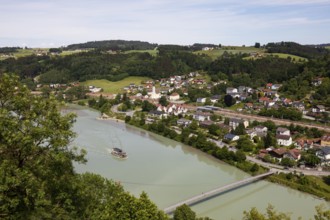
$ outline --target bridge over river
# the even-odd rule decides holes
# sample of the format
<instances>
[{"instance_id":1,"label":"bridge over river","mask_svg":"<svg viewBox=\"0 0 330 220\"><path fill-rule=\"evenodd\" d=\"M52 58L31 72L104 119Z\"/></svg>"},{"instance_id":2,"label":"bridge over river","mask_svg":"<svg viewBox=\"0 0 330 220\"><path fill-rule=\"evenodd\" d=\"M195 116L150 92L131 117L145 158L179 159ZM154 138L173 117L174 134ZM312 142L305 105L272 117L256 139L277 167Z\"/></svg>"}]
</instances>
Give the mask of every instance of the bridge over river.
<instances>
[{"instance_id":1,"label":"bridge over river","mask_svg":"<svg viewBox=\"0 0 330 220\"><path fill-rule=\"evenodd\" d=\"M186 200L177 203L164 209L165 214L170 214L174 212L176 208L184 204L188 205L189 206L203 201L213 197L221 193L223 193L240 187L249 183L254 182L267 176L274 174L277 171L273 170L270 170L269 172L255 176L251 177L223 186L195 196Z\"/></svg>"}]
</instances>

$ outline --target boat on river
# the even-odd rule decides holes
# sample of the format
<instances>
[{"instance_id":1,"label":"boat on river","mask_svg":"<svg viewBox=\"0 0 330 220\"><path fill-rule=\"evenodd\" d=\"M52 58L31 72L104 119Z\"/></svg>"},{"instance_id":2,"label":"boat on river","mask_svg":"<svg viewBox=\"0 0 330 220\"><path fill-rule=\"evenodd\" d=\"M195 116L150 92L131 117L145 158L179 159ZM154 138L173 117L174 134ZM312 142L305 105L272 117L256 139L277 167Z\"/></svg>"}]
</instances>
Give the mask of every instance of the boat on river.
<instances>
[{"instance_id":1,"label":"boat on river","mask_svg":"<svg viewBox=\"0 0 330 220\"><path fill-rule=\"evenodd\" d=\"M122 159L126 159L127 157L127 153L121 149L116 147L112 148L111 154L117 158Z\"/></svg>"}]
</instances>

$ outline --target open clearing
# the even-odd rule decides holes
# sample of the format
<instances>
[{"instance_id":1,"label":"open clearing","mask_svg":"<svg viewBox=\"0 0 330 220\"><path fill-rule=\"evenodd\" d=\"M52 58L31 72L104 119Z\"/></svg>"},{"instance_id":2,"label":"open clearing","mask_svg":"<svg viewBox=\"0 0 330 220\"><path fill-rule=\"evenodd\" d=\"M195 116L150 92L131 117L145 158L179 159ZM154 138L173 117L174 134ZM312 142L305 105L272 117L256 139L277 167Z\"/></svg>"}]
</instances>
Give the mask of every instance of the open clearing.
<instances>
[{"instance_id":1,"label":"open clearing","mask_svg":"<svg viewBox=\"0 0 330 220\"><path fill-rule=\"evenodd\" d=\"M254 52L259 53L265 52L263 48L247 47L228 46L224 46L223 48L205 51L199 50L201 51L196 51L193 53L198 54L203 54L207 55L213 59L214 60L216 59L224 53L225 51L229 53L236 54L241 53L245 53L249 54Z\"/></svg>"},{"instance_id":2,"label":"open clearing","mask_svg":"<svg viewBox=\"0 0 330 220\"><path fill-rule=\"evenodd\" d=\"M80 83L83 85L88 86L92 86L99 87L103 89L103 92L110 93L118 93L123 92L123 87L130 85L132 83L136 84L137 85L141 85L141 82L144 81L151 79L147 77L128 77L120 81L114 82L109 81L104 79L100 80L90 80Z\"/></svg>"},{"instance_id":3,"label":"open clearing","mask_svg":"<svg viewBox=\"0 0 330 220\"><path fill-rule=\"evenodd\" d=\"M291 57L292 60L293 58L295 62L306 62L309 60L306 58L290 54L278 53L265 53L266 55L273 56L278 56L280 58L288 59L286 58ZM299 61L300 60L302 61Z\"/></svg>"},{"instance_id":4,"label":"open clearing","mask_svg":"<svg viewBox=\"0 0 330 220\"><path fill-rule=\"evenodd\" d=\"M152 50L131 50L123 52L126 54L131 53L148 53L153 56L154 56L154 57L158 55L158 50L154 50L156 49Z\"/></svg>"}]
</instances>

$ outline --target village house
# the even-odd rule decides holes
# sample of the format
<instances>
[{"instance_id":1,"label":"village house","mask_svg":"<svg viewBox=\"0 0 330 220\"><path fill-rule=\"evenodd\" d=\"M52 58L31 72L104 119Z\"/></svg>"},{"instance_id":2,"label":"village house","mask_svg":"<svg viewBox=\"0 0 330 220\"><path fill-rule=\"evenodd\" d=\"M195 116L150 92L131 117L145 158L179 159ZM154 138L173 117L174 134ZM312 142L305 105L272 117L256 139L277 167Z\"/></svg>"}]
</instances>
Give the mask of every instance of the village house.
<instances>
[{"instance_id":1,"label":"village house","mask_svg":"<svg viewBox=\"0 0 330 220\"><path fill-rule=\"evenodd\" d=\"M156 110L153 110L148 113L148 114L150 117L154 117L159 119L163 118L167 118L167 114L165 112Z\"/></svg>"},{"instance_id":2,"label":"village house","mask_svg":"<svg viewBox=\"0 0 330 220\"><path fill-rule=\"evenodd\" d=\"M243 93L242 95L241 93L239 97L240 101L245 101L248 97L249 95L247 93Z\"/></svg>"},{"instance_id":3,"label":"village house","mask_svg":"<svg viewBox=\"0 0 330 220\"><path fill-rule=\"evenodd\" d=\"M199 103L205 103L206 102L206 98L197 98L196 102Z\"/></svg>"},{"instance_id":4,"label":"village house","mask_svg":"<svg viewBox=\"0 0 330 220\"><path fill-rule=\"evenodd\" d=\"M267 89L271 89L273 84L271 83L267 83L265 87Z\"/></svg>"},{"instance_id":5,"label":"village house","mask_svg":"<svg viewBox=\"0 0 330 220\"><path fill-rule=\"evenodd\" d=\"M320 113L325 112L325 107L322 105L317 105L313 107L312 110L313 113Z\"/></svg>"},{"instance_id":6,"label":"village house","mask_svg":"<svg viewBox=\"0 0 330 220\"><path fill-rule=\"evenodd\" d=\"M221 95L213 95L210 99L211 102L214 103L218 102L221 97Z\"/></svg>"},{"instance_id":7,"label":"village house","mask_svg":"<svg viewBox=\"0 0 330 220\"><path fill-rule=\"evenodd\" d=\"M193 117L195 120L200 121L210 120L211 114L207 112L196 112Z\"/></svg>"},{"instance_id":8,"label":"village house","mask_svg":"<svg viewBox=\"0 0 330 220\"><path fill-rule=\"evenodd\" d=\"M229 94L238 93L238 92L237 88L229 87L227 87L226 90L226 94Z\"/></svg>"},{"instance_id":9,"label":"village house","mask_svg":"<svg viewBox=\"0 0 330 220\"><path fill-rule=\"evenodd\" d=\"M207 128L213 124L214 124L214 122L210 120L207 120L199 122L199 126L203 128Z\"/></svg>"},{"instance_id":10,"label":"village house","mask_svg":"<svg viewBox=\"0 0 330 220\"><path fill-rule=\"evenodd\" d=\"M246 109L252 110L254 106L253 103L245 103L244 106L245 110Z\"/></svg>"},{"instance_id":11,"label":"village house","mask_svg":"<svg viewBox=\"0 0 330 220\"><path fill-rule=\"evenodd\" d=\"M311 84L314 86L320 86L322 83L322 78L316 78L312 80Z\"/></svg>"},{"instance_id":12,"label":"village house","mask_svg":"<svg viewBox=\"0 0 330 220\"><path fill-rule=\"evenodd\" d=\"M297 109L302 112L306 111L305 110L305 106L304 103L297 101L293 101L292 103L292 107L296 108Z\"/></svg>"},{"instance_id":13,"label":"village house","mask_svg":"<svg viewBox=\"0 0 330 220\"><path fill-rule=\"evenodd\" d=\"M277 90L283 85L281 84L273 84L271 87L272 90Z\"/></svg>"},{"instance_id":14,"label":"village house","mask_svg":"<svg viewBox=\"0 0 330 220\"><path fill-rule=\"evenodd\" d=\"M246 87L245 90L247 93L252 94L254 91L255 90L250 87Z\"/></svg>"},{"instance_id":15,"label":"village house","mask_svg":"<svg viewBox=\"0 0 330 220\"><path fill-rule=\"evenodd\" d=\"M239 140L240 137L239 136L234 134L229 133L225 135L224 138L226 140L231 141L235 141Z\"/></svg>"},{"instance_id":16,"label":"village house","mask_svg":"<svg viewBox=\"0 0 330 220\"><path fill-rule=\"evenodd\" d=\"M316 156L318 156L321 160L321 165L329 165L330 163L330 146L325 147L321 148L316 152Z\"/></svg>"},{"instance_id":17,"label":"village house","mask_svg":"<svg viewBox=\"0 0 330 220\"><path fill-rule=\"evenodd\" d=\"M159 104L157 106L157 111L161 111L167 113L169 115L176 115L176 116L180 114L184 114L187 113L188 109L183 106L184 105L174 104L170 104L167 106L163 106Z\"/></svg>"},{"instance_id":18,"label":"village house","mask_svg":"<svg viewBox=\"0 0 330 220\"><path fill-rule=\"evenodd\" d=\"M319 145L324 146L330 146L330 135L325 135L321 137L321 144Z\"/></svg>"},{"instance_id":19,"label":"village house","mask_svg":"<svg viewBox=\"0 0 330 220\"><path fill-rule=\"evenodd\" d=\"M260 102L258 103L263 103L261 104L266 105L270 100L270 98L266 97L260 97L258 101Z\"/></svg>"},{"instance_id":20,"label":"village house","mask_svg":"<svg viewBox=\"0 0 330 220\"><path fill-rule=\"evenodd\" d=\"M240 125L238 124L243 124L245 128L249 126L249 121L248 121L244 119L234 118L230 118L229 121L229 126L234 130Z\"/></svg>"},{"instance_id":21,"label":"village house","mask_svg":"<svg viewBox=\"0 0 330 220\"><path fill-rule=\"evenodd\" d=\"M285 135L290 136L291 134L290 135L290 130L286 128L282 127L278 127L276 130L276 135Z\"/></svg>"},{"instance_id":22,"label":"village house","mask_svg":"<svg viewBox=\"0 0 330 220\"><path fill-rule=\"evenodd\" d=\"M257 126L253 128L255 131L257 135L257 136L261 137L265 137L267 135L268 129L267 127L259 125L260 126Z\"/></svg>"},{"instance_id":23,"label":"village house","mask_svg":"<svg viewBox=\"0 0 330 220\"><path fill-rule=\"evenodd\" d=\"M238 90L238 93L245 93L246 91L246 87L244 86L239 86L237 90Z\"/></svg>"},{"instance_id":24,"label":"village house","mask_svg":"<svg viewBox=\"0 0 330 220\"><path fill-rule=\"evenodd\" d=\"M258 135L257 134L255 130L253 129L248 129L247 131L246 129L246 134L249 136L252 141L254 137Z\"/></svg>"},{"instance_id":25,"label":"village house","mask_svg":"<svg viewBox=\"0 0 330 220\"><path fill-rule=\"evenodd\" d=\"M230 126L223 123L219 123L218 125L220 129L225 131L230 132L232 130Z\"/></svg>"},{"instance_id":26,"label":"village house","mask_svg":"<svg viewBox=\"0 0 330 220\"><path fill-rule=\"evenodd\" d=\"M291 136L285 135L276 135L276 140L278 145L283 146L290 146L292 144L292 140Z\"/></svg>"},{"instance_id":27,"label":"village house","mask_svg":"<svg viewBox=\"0 0 330 220\"><path fill-rule=\"evenodd\" d=\"M287 129L282 127L278 127L276 131L276 140L278 145L285 146L290 146L292 144L292 140L290 132L291 131Z\"/></svg>"},{"instance_id":28,"label":"village house","mask_svg":"<svg viewBox=\"0 0 330 220\"><path fill-rule=\"evenodd\" d=\"M298 149L306 150L311 149L313 148L315 141L316 140L303 139L299 139L295 141L295 147Z\"/></svg>"},{"instance_id":29,"label":"village house","mask_svg":"<svg viewBox=\"0 0 330 220\"><path fill-rule=\"evenodd\" d=\"M278 148L276 149L271 149L273 150L269 151L269 155L271 155L273 157L279 159L277 160L281 160L283 157L283 156L287 151L287 149L285 148Z\"/></svg>"},{"instance_id":30,"label":"village house","mask_svg":"<svg viewBox=\"0 0 330 220\"><path fill-rule=\"evenodd\" d=\"M291 99L285 98L284 98L282 102L283 106L287 106L285 107L291 106L293 102L292 101Z\"/></svg>"},{"instance_id":31,"label":"village house","mask_svg":"<svg viewBox=\"0 0 330 220\"><path fill-rule=\"evenodd\" d=\"M183 118L177 120L177 125L179 125L185 127L189 126L192 122L193 121Z\"/></svg>"},{"instance_id":32,"label":"village house","mask_svg":"<svg viewBox=\"0 0 330 220\"><path fill-rule=\"evenodd\" d=\"M283 154L283 158L288 158L292 160L296 161L300 160L301 156L301 151L298 149L292 149L290 150L289 150Z\"/></svg>"},{"instance_id":33,"label":"village house","mask_svg":"<svg viewBox=\"0 0 330 220\"><path fill-rule=\"evenodd\" d=\"M178 93L174 93L169 96L170 101L176 101L180 99L180 95Z\"/></svg>"}]
</instances>

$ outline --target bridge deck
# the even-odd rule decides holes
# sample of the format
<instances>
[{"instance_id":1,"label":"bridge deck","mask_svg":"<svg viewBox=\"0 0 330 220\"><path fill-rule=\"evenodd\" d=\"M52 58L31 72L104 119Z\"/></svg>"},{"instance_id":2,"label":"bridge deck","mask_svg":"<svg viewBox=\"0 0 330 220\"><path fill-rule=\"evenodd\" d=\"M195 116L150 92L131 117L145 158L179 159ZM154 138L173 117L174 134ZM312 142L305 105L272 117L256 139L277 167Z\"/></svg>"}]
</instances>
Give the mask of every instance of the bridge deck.
<instances>
[{"instance_id":1,"label":"bridge deck","mask_svg":"<svg viewBox=\"0 0 330 220\"><path fill-rule=\"evenodd\" d=\"M197 203L207 199L224 192L238 187L257 180L267 176L271 175L276 172L272 170L269 171L269 172L255 176L251 177L232 183L209 191L195 196L186 200L180 202L166 208L164 210L165 213L170 214L174 212L176 208L184 204L188 205L189 206Z\"/></svg>"}]
</instances>

